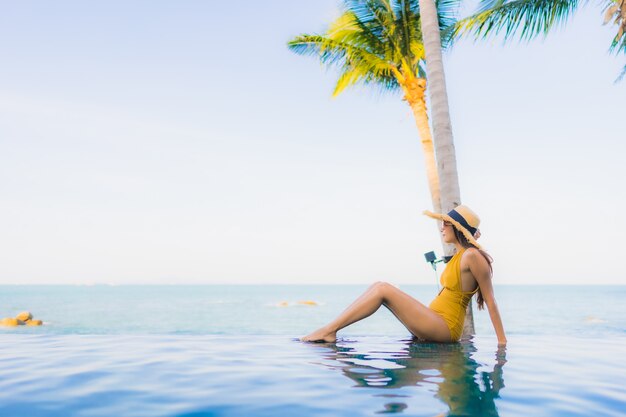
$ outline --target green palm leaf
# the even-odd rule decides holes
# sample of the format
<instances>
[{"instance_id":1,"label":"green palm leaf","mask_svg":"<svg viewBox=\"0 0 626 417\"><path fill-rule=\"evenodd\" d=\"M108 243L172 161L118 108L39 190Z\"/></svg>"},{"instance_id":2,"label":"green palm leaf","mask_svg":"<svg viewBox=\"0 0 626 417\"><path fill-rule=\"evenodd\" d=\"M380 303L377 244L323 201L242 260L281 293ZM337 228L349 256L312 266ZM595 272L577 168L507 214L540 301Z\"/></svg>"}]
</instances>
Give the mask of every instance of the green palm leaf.
<instances>
[{"instance_id":1,"label":"green palm leaf","mask_svg":"<svg viewBox=\"0 0 626 417\"><path fill-rule=\"evenodd\" d=\"M472 33L476 39L485 38L491 35L503 33L505 42L518 34L520 40L530 40L541 34L546 35L550 30L571 18L577 8L583 4L586 0L482 0L476 13L457 22L452 28L444 32L444 36L449 36L454 38ZM626 0L604 0L605 24L611 23L617 26L617 32L612 41L609 50L615 53L626 53ZM616 81L622 80L626 75L626 66Z\"/></svg>"},{"instance_id":2,"label":"green palm leaf","mask_svg":"<svg viewBox=\"0 0 626 417\"><path fill-rule=\"evenodd\" d=\"M626 76L626 66L624 66L620 74L615 81L615 83L621 82Z\"/></svg>"},{"instance_id":3,"label":"green palm leaf","mask_svg":"<svg viewBox=\"0 0 626 417\"><path fill-rule=\"evenodd\" d=\"M299 54L318 56L323 63L331 65L338 65L343 70L334 92L335 96L346 88L360 81L367 83L375 81L386 89L393 90L399 87L393 73L397 70L393 64L370 52L366 49L349 43L318 35L300 35L288 43L290 49Z\"/></svg>"},{"instance_id":4,"label":"green palm leaf","mask_svg":"<svg viewBox=\"0 0 626 417\"><path fill-rule=\"evenodd\" d=\"M402 81L411 77L425 77L424 66L424 50L422 40L418 0L344 0L342 14L330 24L326 32L322 34L302 34L288 42L288 47L296 53L318 57L323 64L339 67L340 75L332 95L337 95L347 88L356 84L375 84L384 91L398 90ZM459 0L439 0L437 4L440 8L440 26L447 31L455 22L455 16L458 9Z\"/></svg>"},{"instance_id":5,"label":"green palm leaf","mask_svg":"<svg viewBox=\"0 0 626 417\"><path fill-rule=\"evenodd\" d=\"M477 13L461 20L455 25L455 35L474 34L476 38L485 38L493 34L504 33L504 39L507 40L519 34L520 40L529 40L541 34L545 35L553 28L563 23L572 16L582 0L482 0Z\"/></svg>"}]
</instances>

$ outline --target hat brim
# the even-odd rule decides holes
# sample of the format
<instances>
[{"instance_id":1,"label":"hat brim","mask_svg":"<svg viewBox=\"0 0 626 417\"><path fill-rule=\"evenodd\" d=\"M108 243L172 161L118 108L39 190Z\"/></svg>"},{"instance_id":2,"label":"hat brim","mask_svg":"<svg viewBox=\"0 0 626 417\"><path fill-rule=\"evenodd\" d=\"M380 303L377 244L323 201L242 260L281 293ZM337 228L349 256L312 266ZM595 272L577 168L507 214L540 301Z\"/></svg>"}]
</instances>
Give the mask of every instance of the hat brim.
<instances>
[{"instance_id":1,"label":"hat brim","mask_svg":"<svg viewBox=\"0 0 626 417\"><path fill-rule=\"evenodd\" d=\"M460 231L466 238L470 243L479 249L482 249L481 245L479 244L471 233L457 221L450 217L449 215L445 214L434 213L427 210L424 210L423 214L434 219L445 221L452 223L456 229Z\"/></svg>"}]
</instances>

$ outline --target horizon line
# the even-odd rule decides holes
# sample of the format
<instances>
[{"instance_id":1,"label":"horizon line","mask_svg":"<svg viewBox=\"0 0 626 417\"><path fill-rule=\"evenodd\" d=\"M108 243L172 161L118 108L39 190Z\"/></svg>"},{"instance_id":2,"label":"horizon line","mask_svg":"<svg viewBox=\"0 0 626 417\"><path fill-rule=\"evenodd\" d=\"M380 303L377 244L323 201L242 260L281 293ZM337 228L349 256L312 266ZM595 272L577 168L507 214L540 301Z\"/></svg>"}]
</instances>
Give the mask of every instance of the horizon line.
<instances>
[{"instance_id":1,"label":"horizon line","mask_svg":"<svg viewBox=\"0 0 626 417\"><path fill-rule=\"evenodd\" d=\"M325 286L352 286L371 285L373 282L353 283L285 283L277 282L255 283L116 283L97 282L93 283L0 283L0 286L75 286L79 287L108 286L112 287L119 286L274 286L278 285L287 286L310 286L314 285ZM626 286L626 283L595 283L591 284L585 283L568 283L564 284L556 283L500 283L495 286L569 286L573 287L596 286ZM397 282L386 281L394 285L427 286L429 287L436 285L434 284Z\"/></svg>"}]
</instances>

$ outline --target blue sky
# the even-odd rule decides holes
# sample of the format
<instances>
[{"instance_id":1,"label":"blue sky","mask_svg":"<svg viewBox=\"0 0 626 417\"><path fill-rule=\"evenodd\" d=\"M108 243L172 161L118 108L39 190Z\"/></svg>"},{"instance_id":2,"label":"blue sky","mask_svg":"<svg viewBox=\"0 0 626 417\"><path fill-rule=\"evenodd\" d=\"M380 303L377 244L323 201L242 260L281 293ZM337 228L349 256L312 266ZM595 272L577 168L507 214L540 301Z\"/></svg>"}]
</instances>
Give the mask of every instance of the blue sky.
<instances>
[{"instance_id":1,"label":"blue sky","mask_svg":"<svg viewBox=\"0 0 626 417\"><path fill-rule=\"evenodd\" d=\"M435 223L419 213L430 206L419 140L411 112L398 95L382 95L360 87L331 99L336 72L323 68L316 60L288 52L285 42L301 32L320 32L338 13L338 1L249 2L243 11L222 2L113 1L104 3L72 1L0 1L0 283L368 283L379 279L397 283L431 284L434 279L421 254L432 249L440 251ZM482 216L482 243L494 258L496 284L624 284L625 273L612 262L623 251L625 154L624 125L626 82L613 84L625 60L606 53L613 29L602 25L602 11L588 4L568 26L541 40L504 46L499 39L482 42L461 41L444 56L463 201Z\"/></svg>"}]
</instances>

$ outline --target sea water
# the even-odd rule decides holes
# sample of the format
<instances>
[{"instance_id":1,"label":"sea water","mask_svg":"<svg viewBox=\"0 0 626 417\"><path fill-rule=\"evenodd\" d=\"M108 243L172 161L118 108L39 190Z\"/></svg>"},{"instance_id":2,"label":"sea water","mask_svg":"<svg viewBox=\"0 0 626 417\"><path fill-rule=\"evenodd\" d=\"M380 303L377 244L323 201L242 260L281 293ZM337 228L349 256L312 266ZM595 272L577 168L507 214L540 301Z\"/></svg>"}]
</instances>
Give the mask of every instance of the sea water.
<instances>
[{"instance_id":1,"label":"sea water","mask_svg":"<svg viewBox=\"0 0 626 417\"><path fill-rule=\"evenodd\" d=\"M414 416L624 416L626 409L626 286L496 286L496 294L509 341L505 349L499 348L487 313L475 310L476 336L453 344L420 343L383 307L372 316L341 331L336 344L307 344L294 340L332 319L368 286L362 285L340 286L4 286L0 287L0 316L10 316L27 309L46 324L42 327L0 328L0 417L75 416L368 416L393 413ZM437 292L432 286L400 286L403 290L427 304Z\"/></svg>"}]
</instances>

